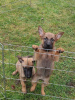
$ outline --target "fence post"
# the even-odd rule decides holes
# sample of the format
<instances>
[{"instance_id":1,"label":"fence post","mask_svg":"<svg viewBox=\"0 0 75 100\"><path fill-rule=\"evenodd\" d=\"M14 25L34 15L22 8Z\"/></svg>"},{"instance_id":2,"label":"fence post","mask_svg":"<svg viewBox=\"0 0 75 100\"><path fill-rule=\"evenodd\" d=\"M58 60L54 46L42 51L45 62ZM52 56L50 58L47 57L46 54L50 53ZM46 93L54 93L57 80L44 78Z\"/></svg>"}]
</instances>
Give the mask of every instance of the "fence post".
<instances>
[{"instance_id":1,"label":"fence post","mask_svg":"<svg viewBox=\"0 0 75 100\"><path fill-rule=\"evenodd\" d=\"M0 43L0 44L2 47L2 63L3 73L3 77L4 89L5 100L6 100L6 85L5 74L4 61L4 45Z\"/></svg>"}]
</instances>

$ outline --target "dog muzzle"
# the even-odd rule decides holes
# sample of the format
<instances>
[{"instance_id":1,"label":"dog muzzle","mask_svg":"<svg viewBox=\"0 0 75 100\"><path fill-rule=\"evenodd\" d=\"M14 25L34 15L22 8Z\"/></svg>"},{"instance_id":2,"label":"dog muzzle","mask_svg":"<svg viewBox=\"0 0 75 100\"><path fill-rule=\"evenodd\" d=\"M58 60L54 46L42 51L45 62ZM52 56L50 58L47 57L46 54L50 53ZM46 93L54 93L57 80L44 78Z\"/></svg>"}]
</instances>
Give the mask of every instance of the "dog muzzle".
<instances>
[{"instance_id":1,"label":"dog muzzle","mask_svg":"<svg viewBox=\"0 0 75 100\"><path fill-rule=\"evenodd\" d=\"M24 74L26 78L31 78L32 76L32 71L33 67L23 67Z\"/></svg>"}]
</instances>

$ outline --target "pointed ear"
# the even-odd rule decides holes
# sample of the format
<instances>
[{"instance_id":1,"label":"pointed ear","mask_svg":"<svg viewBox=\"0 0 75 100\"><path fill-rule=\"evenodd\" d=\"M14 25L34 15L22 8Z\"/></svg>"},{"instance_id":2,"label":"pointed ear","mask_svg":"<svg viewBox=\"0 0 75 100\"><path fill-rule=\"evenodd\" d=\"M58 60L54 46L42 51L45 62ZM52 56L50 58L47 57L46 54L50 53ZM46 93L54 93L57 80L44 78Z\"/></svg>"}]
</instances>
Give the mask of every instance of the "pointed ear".
<instances>
[{"instance_id":1,"label":"pointed ear","mask_svg":"<svg viewBox=\"0 0 75 100\"><path fill-rule=\"evenodd\" d=\"M59 40L64 33L65 32L61 32L55 35L55 41Z\"/></svg>"},{"instance_id":2,"label":"pointed ear","mask_svg":"<svg viewBox=\"0 0 75 100\"><path fill-rule=\"evenodd\" d=\"M18 59L21 64L23 61L24 61L21 56L17 56Z\"/></svg>"},{"instance_id":3,"label":"pointed ear","mask_svg":"<svg viewBox=\"0 0 75 100\"><path fill-rule=\"evenodd\" d=\"M39 25L38 30L40 37L43 37L45 33L41 27Z\"/></svg>"},{"instance_id":4,"label":"pointed ear","mask_svg":"<svg viewBox=\"0 0 75 100\"><path fill-rule=\"evenodd\" d=\"M34 65L36 61L34 60L32 62Z\"/></svg>"}]
</instances>

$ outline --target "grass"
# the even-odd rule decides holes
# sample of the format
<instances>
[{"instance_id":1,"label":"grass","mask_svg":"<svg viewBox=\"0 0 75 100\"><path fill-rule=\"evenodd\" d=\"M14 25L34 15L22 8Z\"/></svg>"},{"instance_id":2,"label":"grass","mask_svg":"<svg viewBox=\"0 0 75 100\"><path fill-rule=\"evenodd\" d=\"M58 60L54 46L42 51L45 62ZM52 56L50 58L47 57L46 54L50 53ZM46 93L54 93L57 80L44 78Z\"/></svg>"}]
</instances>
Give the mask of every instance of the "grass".
<instances>
[{"instance_id":1,"label":"grass","mask_svg":"<svg viewBox=\"0 0 75 100\"><path fill-rule=\"evenodd\" d=\"M16 56L19 55L25 56L28 55L33 55L33 50L28 48L25 46L31 47L33 43L34 44L40 45L40 41L38 33L38 27L39 25L43 28L45 32L49 31L55 34L61 31L63 31L65 32L61 39L57 42L56 47L62 47L66 50L65 51L75 52L75 4L74 6L75 2L74 0L65 0L31 0L31 7L30 5L30 1L28 0L24 1L24 0L19 1L19 2L12 0L0 0L0 43L14 44L17 45L22 46L22 45L26 47L24 49L24 47L12 46L4 45L4 62L9 64L5 64L5 77L10 79L6 79L6 90L11 90L6 92L6 96L7 98L11 98L10 100L16 99L25 100L23 99L30 100L54 100L63 100L63 98L75 99L75 92L74 88L62 86L55 85L52 84L58 84L64 85L73 86L75 85L75 76L73 72L69 72L54 70L54 71L50 79L50 83L54 83L45 87L46 95L50 95L48 96L44 96L44 97L39 95L25 94L25 95L19 92L21 92L21 85L19 84L16 85L16 84L15 80L9 78L13 78L15 79L19 77L18 75L16 76L12 76L12 72L15 70L15 66L10 63L16 64L17 60ZM74 71L75 69L75 59L71 58L61 57L59 62L55 63L55 69L57 69L69 71ZM3 70L1 62L0 65L0 70L1 68L0 77L0 93L0 98L5 97L3 96L4 92L2 88L3 86L4 88L3 78L2 79L1 75L3 76ZM39 84L38 83L36 90L32 93L39 94L40 94L41 85ZM65 53L67 52L63 53L63 56L68 56L75 57L75 54L73 53ZM28 80L28 82L26 82L27 86L27 90L29 94L30 93L29 88L30 90L31 84ZM2 58L1 46L0 47L0 62ZM15 85L15 89L13 90L11 87L11 85ZM57 97L63 97L61 98L55 98ZM20 51L15 51L17 50L22 50ZM55 97L50 97L52 96L57 96ZM28 52L23 52L23 51L27 51ZM11 50L12 48L14 51ZM17 90L19 93L16 92ZM11 92L14 91L16 91L15 92ZM1 6L4 5L6 6ZM6 50L7 49L8 49L10 50Z\"/></svg>"}]
</instances>

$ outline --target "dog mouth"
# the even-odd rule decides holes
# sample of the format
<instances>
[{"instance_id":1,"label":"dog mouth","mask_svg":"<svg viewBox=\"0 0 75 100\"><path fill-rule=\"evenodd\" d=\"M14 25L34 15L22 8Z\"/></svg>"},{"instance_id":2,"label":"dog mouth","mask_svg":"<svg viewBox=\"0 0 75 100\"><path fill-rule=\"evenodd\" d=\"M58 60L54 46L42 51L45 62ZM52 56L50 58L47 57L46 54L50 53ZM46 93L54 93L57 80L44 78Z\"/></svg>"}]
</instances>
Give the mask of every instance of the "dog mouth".
<instances>
[{"instance_id":1,"label":"dog mouth","mask_svg":"<svg viewBox=\"0 0 75 100\"><path fill-rule=\"evenodd\" d=\"M31 78L32 76L32 71L33 67L23 67L24 74L26 78Z\"/></svg>"},{"instance_id":2,"label":"dog mouth","mask_svg":"<svg viewBox=\"0 0 75 100\"><path fill-rule=\"evenodd\" d=\"M52 51L53 49L53 45L42 45L43 49L46 51Z\"/></svg>"}]
</instances>

